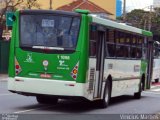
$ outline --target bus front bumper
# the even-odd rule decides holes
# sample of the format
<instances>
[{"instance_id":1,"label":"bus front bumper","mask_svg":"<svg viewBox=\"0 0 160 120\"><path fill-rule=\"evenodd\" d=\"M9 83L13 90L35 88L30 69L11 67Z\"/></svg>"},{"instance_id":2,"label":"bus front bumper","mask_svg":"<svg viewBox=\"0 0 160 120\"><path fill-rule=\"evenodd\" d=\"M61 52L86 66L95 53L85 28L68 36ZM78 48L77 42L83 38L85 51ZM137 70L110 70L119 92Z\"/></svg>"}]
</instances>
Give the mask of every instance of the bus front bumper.
<instances>
[{"instance_id":1,"label":"bus front bumper","mask_svg":"<svg viewBox=\"0 0 160 120\"><path fill-rule=\"evenodd\" d=\"M81 83L77 83L74 81L70 81L54 80L42 79L30 78L20 77L17 77L13 78L9 78L8 83L8 90L13 92L20 93L36 94L50 95L61 96L70 96L85 97L85 84Z\"/></svg>"}]
</instances>

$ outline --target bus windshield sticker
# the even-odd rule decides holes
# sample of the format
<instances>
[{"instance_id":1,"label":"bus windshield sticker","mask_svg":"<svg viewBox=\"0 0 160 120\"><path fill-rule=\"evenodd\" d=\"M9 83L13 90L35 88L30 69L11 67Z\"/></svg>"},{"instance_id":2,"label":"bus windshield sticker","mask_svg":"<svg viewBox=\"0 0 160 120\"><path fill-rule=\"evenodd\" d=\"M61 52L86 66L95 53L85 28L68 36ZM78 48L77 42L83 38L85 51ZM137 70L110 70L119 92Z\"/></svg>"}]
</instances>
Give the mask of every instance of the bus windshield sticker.
<instances>
[{"instance_id":1,"label":"bus windshield sticker","mask_svg":"<svg viewBox=\"0 0 160 120\"><path fill-rule=\"evenodd\" d=\"M54 27L55 21L53 20L46 19L42 19L42 27Z\"/></svg>"}]
</instances>

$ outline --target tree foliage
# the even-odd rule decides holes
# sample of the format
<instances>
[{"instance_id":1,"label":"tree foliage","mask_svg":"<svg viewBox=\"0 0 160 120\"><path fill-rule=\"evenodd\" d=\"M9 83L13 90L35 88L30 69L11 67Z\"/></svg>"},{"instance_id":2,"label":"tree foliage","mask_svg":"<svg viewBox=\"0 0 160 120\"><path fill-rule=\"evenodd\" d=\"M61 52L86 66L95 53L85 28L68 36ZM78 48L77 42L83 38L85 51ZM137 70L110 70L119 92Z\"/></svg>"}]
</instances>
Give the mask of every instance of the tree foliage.
<instances>
[{"instance_id":1,"label":"tree foliage","mask_svg":"<svg viewBox=\"0 0 160 120\"><path fill-rule=\"evenodd\" d=\"M129 23L133 26L143 29L152 31L154 35L154 39L159 40L160 40L160 8L155 8L154 11L150 12L151 11L145 11L141 9L137 9L133 10L130 12L126 14L126 17L125 22ZM121 18L117 18L120 20L123 20L123 16L119 17Z\"/></svg>"},{"instance_id":2,"label":"tree foliage","mask_svg":"<svg viewBox=\"0 0 160 120\"><path fill-rule=\"evenodd\" d=\"M4 22L4 16L6 13L6 11L13 11L15 8L17 6L23 2L23 0L18 0L15 2L12 0L1 0L0 3L1 8L0 11L0 24L2 25Z\"/></svg>"},{"instance_id":3,"label":"tree foliage","mask_svg":"<svg viewBox=\"0 0 160 120\"><path fill-rule=\"evenodd\" d=\"M5 15L7 11L15 11L18 7L19 6L22 4L24 9L31 9L32 7L40 9L40 5L36 2L39 0L0 0L0 39L2 36L3 30L5 26Z\"/></svg>"},{"instance_id":4,"label":"tree foliage","mask_svg":"<svg viewBox=\"0 0 160 120\"><path fill-rule=\"evenodd\" d=\"M37 3L37 0L27 0L27 3L25 4L26 8L31 9L33 7L40 9L40 4Z\"/></svg>"},{"instance_id":5,"label":"tree foliage","mask_svg":"<svg viewBox=\"0 0 160 120\"><path fill-rule=\"evenodd\" d=\"M160 36L160 8L155 8L155 11L153 15L152 22L151 30L154 34L155 36ZM160 38L160 37L159 37L159 38Z\"/></svg>"}]
</instances>

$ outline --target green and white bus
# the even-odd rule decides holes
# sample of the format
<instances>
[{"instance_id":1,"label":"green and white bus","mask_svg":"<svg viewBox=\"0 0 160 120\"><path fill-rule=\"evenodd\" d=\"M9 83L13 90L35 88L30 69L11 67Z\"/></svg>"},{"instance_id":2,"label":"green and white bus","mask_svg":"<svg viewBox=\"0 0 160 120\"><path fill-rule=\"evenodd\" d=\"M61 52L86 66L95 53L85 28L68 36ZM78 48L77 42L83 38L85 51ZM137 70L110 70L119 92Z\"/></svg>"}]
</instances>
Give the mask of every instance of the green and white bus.
<instances>
[{"instance_id":1,"label":"green and white bus","mask_svg":"<svg viewBox=\"0 0 160 120\"><path fill-rule=\"evenodd\" d=\"M160 43L158 41L154 41L153 46L153 69L152 78L152 82L156 82L155 83L159 82L160 78Z\"/></svg>"},{"instance_id":2,"label":"green and white bus","mask_svg":"<svg viewBox=\"0 0 160 120\"><path fill-rule=\"evenodd\" d=\"M127 94L134 94L135 98L140 98L142 89L145 89L148 83L147 80L150 76L150 55L149 44L152 39L152 33L150 32L126 25L121 24L113 21L97 17L97 16L89 14L89 11L85 10L76 10L76 12L53 11L39 10L22 10L16 12L13 18L14 22L13 27L12 38L10 46L9 75L8 88L9 91L20 94L30 96L36 96L38 103L57 103L58 99L65 98L84 98L90 101L97 101L96 103L101 107L107 107L111 97Z\"/></svg>"}]
</instances>

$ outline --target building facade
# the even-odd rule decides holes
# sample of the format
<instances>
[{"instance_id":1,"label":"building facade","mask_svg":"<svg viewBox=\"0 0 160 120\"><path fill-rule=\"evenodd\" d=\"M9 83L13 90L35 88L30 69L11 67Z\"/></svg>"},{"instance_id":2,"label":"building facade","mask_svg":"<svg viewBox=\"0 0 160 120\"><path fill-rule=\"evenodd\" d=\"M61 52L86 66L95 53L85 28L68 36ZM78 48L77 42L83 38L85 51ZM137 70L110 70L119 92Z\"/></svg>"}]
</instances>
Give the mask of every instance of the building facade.
<instances>
[{"instance_id":1,"label":"building facade","mask_svg":"<svg viewBox=\"0 0 160 120\"><path fill-rule=\"evenodd\" d=\"M71 11L75 11L77 9L86 9L90 11L90 15L91 14L101 17L106 18L110 18L110 15L114 15L113 14L104 9L92 2L88 0L76 0L78 1L73 1L73 2L62 6L56 9L58 10Z\"/></svg>"},{"instance_id":2,"label":"building facade","mask_svg":"<svg viewBox=\"0 0 160 120\"><path fill-rule=\"evenodd\" d=\"M74 1L78 1L76 0L37 0L40 5L41 9L48 9L53 8L51 9L56 9L60 7L70 3ZM112 14L114 15L109 16L113 19L117 18L116 17L116 0L88 0L90 1L102 8L111 13ZM87 0L83 0L85 1Z\"/></svg>"},{"instance_id":3,"label":"building facade","mask_svg":"<svg viewBox=\"0 0 160 120\"><path fill-rule=\"evenodd\" d=\"M37 2L39 5L41 9L51 9L55 10L60 7L71 3L75 1L79 1L77 0L37 0ZM84 1L88 1L92 2L98 6L112 14L111 16L110 14L110 18L112 19L115 19L116 17L116 0L82 0ZM26 9L25 5L27 1L28 0L25 0L24 3L19 5L18 8L21 9ZM31 8L34 9L38 9L36 8Z\"/></svg>"}]
</instances>

